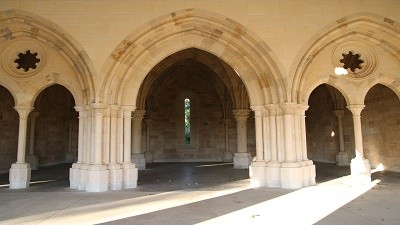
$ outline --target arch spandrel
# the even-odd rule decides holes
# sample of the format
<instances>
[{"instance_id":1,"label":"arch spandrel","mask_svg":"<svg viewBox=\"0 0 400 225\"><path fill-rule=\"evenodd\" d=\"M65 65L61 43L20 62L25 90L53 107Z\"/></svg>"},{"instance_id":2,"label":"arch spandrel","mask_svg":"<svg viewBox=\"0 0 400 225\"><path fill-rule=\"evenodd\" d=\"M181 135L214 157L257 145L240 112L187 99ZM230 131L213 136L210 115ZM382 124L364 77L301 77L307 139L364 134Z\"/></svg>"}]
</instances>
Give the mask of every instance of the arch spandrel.
<instances>
[{"instance_id":1,"label":"arch spandrel","mask_svg":"<svg viewBox=\"0 0 400 225\"><path fill-rule=\"evenodd\" d=\"M379 51L383 51L396 61L399 65L400 56L398 53L400 50L400 27L398 23L388 18L369 13L359 13L349 16L347 16L332 23L322 29L311 38L301 50L295 60L290 72L290 76L293 77L292 89L287 91L293 101L301 102L307 99L312 90L321 83L330 82L329 84L338 88L342 87L342 92L348 102L352 104L362 104L364 98L369 85L374 80L381 76L380 68L382 63L381 55L377 56ZM361 50L367 48L365 55L372 55L368 60L374 64L361 78L352 79L352 76L344 78L334 75L334 68L340 64L334 60L335 49L349 49L353 46ZM323 76L319 76L322 72L326 72ZM346 48L342 46L347 44ZM318 73L314 72L318 69Z\"/></svg>"},{"instance_id":2,"label":"arch spandrel","mask_svg":"<svg viewBox=\"0 0 400 225\"><path fill-rule=\"evenodd\" d=\"M75 101L80 104L87 104L95 100L94 84L93 77L96 73L91 61L82 46L70 35L58 25L46 19L35 14L13 9L0 12L0 29L7 31L2 33L0 39L0 45L2 49L9 50L9 45L14 45L18 46L19 41L29 47L29 43L34 43L40 49L42 49L41 55L48 59L46 61L51 61L55 55L66 65L59 67L63 68L68 65L68 78L59 76L58 81L54 81L54 74L66 72L57 70L50 71L49 67L50 63L44 64L45 68L30 76L23 77L19 76L18 71L8 71L5 75L11 78L20 89L15 95L19 104L32 105L34 100L38 93L37 92L52 84L58 83L64 86L74 95ZM44 77L40 80L38 77ZM1 63L5 63L3 59Z\"/></svg>"},{"instance_id":3,"label":"arch spandrel","mask_svg":"<svg viewBox=\"0 0 400 225\"><path fill-rule=\"evenodd\" d=\"M236 70L247 88L252 105L263 105L267 103L274 103L282 101L286 98L284 93L277 87L284 86L281 67L277 59L263 41L241 25L223 16L202 10L190 9L168 14L146 24L134 32L121 42L108 59L103 67L102 72L107 78L102 85L100 92L107 103L113 103L134 105L138 93L132 93L132 89L136 88L135 92L139 91L137 82L141 83L149 71L162 60L175 53L188 48L197 48L215 55ZM266 87L270 90L265 92ZM270 93L267 97L265 93Z\"/></svg>"}]
</instances>

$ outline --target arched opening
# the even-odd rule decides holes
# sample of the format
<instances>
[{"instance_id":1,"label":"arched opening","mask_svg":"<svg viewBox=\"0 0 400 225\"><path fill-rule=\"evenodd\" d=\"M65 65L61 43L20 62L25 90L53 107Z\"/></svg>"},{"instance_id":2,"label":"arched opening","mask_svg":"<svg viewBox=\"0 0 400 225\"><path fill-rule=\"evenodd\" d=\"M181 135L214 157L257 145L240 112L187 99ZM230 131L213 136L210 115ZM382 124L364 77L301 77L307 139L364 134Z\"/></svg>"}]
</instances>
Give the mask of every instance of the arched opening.
<instances>
[{"instance_id":1,"label":"arched opening","mask_svg":"<svg viewBox=\"0 0 400 225\"><path fill-rule=\"evenodd\" d=\"M321 84L312 91L308 101L309 108L306 112L306 128L308 157L315 162L318 172L326 173L331 169L335 170L335 176L345 175L350 173L349 167L350 159L354 157L354 135L352 118L352 114L346 107L346 102L341 92L331 85L325 84ZM344 168L335 167L334 164L338 166L344 166ZM317 173L317 181L319 181Z\"/></svg>"},{"instance_id":2,"label":"arched opening","mask_svg":"<svg viewBox=\"0 0 400 225\"><path fill-rule=\"evenodd\" d=\"M11 164L15 162L17 157L18 137L18 124L19 126L18 114L14 107L15 106L14 99L11 93L4 87L0 85L0 173L8 173Z\"/></svg>"},{"instance_id":3,"label":"arched opening","mask_svg":"<svg viewBox=\"0 0 400 225\"><path fill-rule=\"evenodd\" d=\"M400 101L397 95L389 88L381 84L377 84L370 89L365 97L365 107L361 114L364 151L364 155L370 162L372 167L388 170L400 171L400 147L399 143L400 137Z\"/></svg>"},{"instance_id":4,"label":"arched opening","mask_svg":"<svg viewBox=\"0 0 400 225\"><path fill-rule=\"evenodd\" d=\"M150 71L141 85L137 101L137 109L145 111L144 119L145 123L134 121L134 126L140 126L142 130L140 152L133 147L133 160L140 165L140 160L134 158L139 154L143 154L146 158L146 162L232 162L237 149L236 124L232 110L249 109L249 101L246 90L242 81L232 68L219 58L205 51L194 48L189 48L170 55L159 63ZM254 123L253 119L247 119L247 126L246 145L252 158L255 154L255 144ZM251 113L245 117L254 118ZM134 142L137 137L133 136Z\"/></svg>"},{"instance_id":5,"label":"arched opening","mask_svg":"<svg viewBox=\"0 0 400 225\"><path fill-rule=\"evenodd\" d=\"M69 90L62 86L57 84L48 87L41 92L36 99L33 110L30 114L28 122L28 133L27 162L31 164L32 170L47 166L59 165L64 176L59 178L68 179L68 169L77 156L78 145L78 114L74 108L75 104L75 100Z\"/></svg>"}]
</instances>

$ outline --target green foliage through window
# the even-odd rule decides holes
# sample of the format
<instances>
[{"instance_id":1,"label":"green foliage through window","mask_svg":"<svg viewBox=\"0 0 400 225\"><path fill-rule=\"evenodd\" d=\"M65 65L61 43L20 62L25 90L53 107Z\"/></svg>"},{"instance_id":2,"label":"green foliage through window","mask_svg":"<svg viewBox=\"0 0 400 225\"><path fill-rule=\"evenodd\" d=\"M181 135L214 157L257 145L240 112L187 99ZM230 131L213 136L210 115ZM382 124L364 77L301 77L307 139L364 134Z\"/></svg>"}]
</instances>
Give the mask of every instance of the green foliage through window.
<instances>
[{"instance_id":1,"label":"green foliage through window","mask_svg":"<svg viewBox=\"0 0 400 225\"><path fill-rule=\"evenodd\" d=\"M184 101L185 123L185 144L190 144L190 99L186 98Z\"/></svg>"}]
</instances>

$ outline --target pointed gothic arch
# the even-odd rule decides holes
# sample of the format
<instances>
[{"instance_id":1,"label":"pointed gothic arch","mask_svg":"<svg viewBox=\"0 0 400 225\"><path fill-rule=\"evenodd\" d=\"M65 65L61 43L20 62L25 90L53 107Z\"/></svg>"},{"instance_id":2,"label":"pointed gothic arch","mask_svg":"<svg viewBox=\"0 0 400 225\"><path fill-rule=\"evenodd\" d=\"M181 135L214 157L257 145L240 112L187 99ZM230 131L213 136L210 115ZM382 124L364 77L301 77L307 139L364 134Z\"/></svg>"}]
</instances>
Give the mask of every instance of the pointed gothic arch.
<instances>
[{"instance_id":1,"label":"pointed gothic arch","mask_svg":"<svg viewBox=\"0 0 400 225\"><path fill-rule=\"evenodd\" d=\"M33 104L34 98L40 91L37 94L34 89L41 90L53 84L60 84L67 87L71 92L79 105L83 105L92 102L95 98L93 77L96 73L91 61L83 48L76 39L75 39L58 25L44 18L34 14L20 10L14 9L0 12L0 21L1 39L4 49L2 56L4 65L8 62L11 66L3 65L3 68L12 67L13 60L6 60L12 55L7 55L10 48L21 43L17 42L20 41L25 45L24 48L33 43L42 49L43 57L50 58L48 49L50 49L58 54L63 60L66 65L69 65L71 71L68 78L59 75L59 71L52 73L42 70L33 75L24 77L12 69L7 71L3 75L14 82L16 87L19 86L17 81L22 80L27 81L33 81L32 77L40 75L45 77L41 83L37 83L31 82L32 86L29 90L28 96L17 95L16 102L21 102L21 104ZM21 86L20 88L14 88L16 93L18 89L22 90Z\"/></svg>"},{"instance_id":2,"label":"pointed gothic arch","mask_svg":"<svg viewBox=\"0 0 400 225\"><path fill-rule=\"evenodd\" d=\"M119 44L104 65L102 72L106 77L99 91L100 98L109 104L118 104L135 106L140 86L149 71L162 60L172 54L188 48L197 48L215 55L231 66L239 75L243 81L249 94L251 105L261 105L281 102L286 99L284 84L282 76L283 70L279 62L270 49L263 41L245 27L230 19L208 11L195 9L188 9L168 14L146 24L132 33Z\"/></svg>"},{"instance_id":3,"label":"pointed gothic arch","mask_svg":"<svg viewBox=\"0 0 400 225\"><path fill-rule=\"evenodd\" d=\"M328 25L313 36L299 52L290 71L290 76L293 77L292 89L287 91L293 102L306 102L312 90L322 83L326 83L335 87L341 91L345 97L348 103L358 104L362 104L366 91L376 83L384 83L390 87L399 97L400 89L400 84L396 80L395 71L399 69L400 31L399 23L388 18L370 13L359 13L342 18ZM353 48L359 49L366 52L364 55L370 63L365 70L361 77L343 78L334 75L334 68L341 65L335 54L340 54L344 50L352 49ZM348 84L363 82L359 91L353 91L354 87ZM387 61L382 63L382 53ZM384 66L388 64L392 65L390 69Z\"/></svg>"}]
</instances>

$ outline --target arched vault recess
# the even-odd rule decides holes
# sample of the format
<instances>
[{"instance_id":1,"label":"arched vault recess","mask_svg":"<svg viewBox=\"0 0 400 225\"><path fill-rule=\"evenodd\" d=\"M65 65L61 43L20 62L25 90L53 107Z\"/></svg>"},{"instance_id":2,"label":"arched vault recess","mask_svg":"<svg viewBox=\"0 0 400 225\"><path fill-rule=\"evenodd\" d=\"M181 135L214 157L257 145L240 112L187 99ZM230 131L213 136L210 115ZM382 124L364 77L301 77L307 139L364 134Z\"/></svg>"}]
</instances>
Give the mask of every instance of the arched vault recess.
<instances>
[{"instance_id":1,"label":"arched vault recess","mask_svg":"<svg viewBox=\"0 0 400 225\"><path fill-rule=\"evenodd\" d=\"M59 57L62 57L66 64L70 66L72 73L67 76L60 71L52 72L43 70L33 77L25 78L20 78L16 75L11 78L3 74L0 75L8 82L4 86L8 88L15 97L16 104L28 104L32 106L37 95L44 89L53 84L59 84L67 88L73 95L77 105L83 105L95 101L93 76L96 74L94 68L86 52L77 41L58 25L44 18L28 12L14 9L0 12L0 46L7 47L9 44L19 40L24 40L37 42L44 46L46 50L45 52L49 53L48 49L59 53ZM28 85L34 85L31 87L27 87L26 81L30 81ZM48 59L48 65L52 64L51 60L56 59ZM21 87L20 81L26 85ZM43 79L37 78L42 76Z\"/></svg>"},{"instance_id":2,"label":"arched vault recess","mask_svg":"<svg viewBox=\"0 0 400 225\"><path fill-rule=\"evenodd\" d=\"M328 25L310 39L298 54L294 62L289 75L294 78L291 86L291 90L287 90L287 94L291 96L292 101L302 103L307 102L310 94L319 84L326 83L338 89L344 96L348 104L363 104L365 96L369 89L376 84L380 83L384 84L390 88L400 97L400 80L398 72L400 68L400 28L399 23L388 18L369 13L359 13L353 15L344 17ZM338 76L334 75L334 67L341 66L339 60L335 59L335 51L345 45L347 49L358 48L362 50L366 48L370 50L371 59L365 60L367 65L372 69L364 76L360 78L356 78L349 76Z\"/></svg>"},{"instance_id":3,"label":"arched vault recess","mask_svg":"<svg viewBox=\"0 0 400 225\"><path fill-rule=\"evenodd\" d=\"M146 24L126 37L113 52L102 69L102 74L106 75L100 91L101 100L111 104L118 104L136 106L137 97L141 83L152 68L168 56L185 49L196 48L213 54L231 66L239 75L246 87L249 94L251 105L261 105L280 102L286 98L281 66L269 47L259 38L246 28L229 18L207 11L195 9L189 9L172 13L161 17Z\"/></svg>"},{"instance_id":4,"label":"arched vault recess","mask_svg":"<svg viewBox=\"0 0 400 225\"><path fill-rule=\"evenodd\" d=\"M168 73L177 68L190 65L200 69L207 70L205 74L206 78L205 80L213 87L220 100L225 116L229 113L229 109L223 104L228 96L232 100L234 109L243 108L248 108L249 105L247 93L242 81L232 69L217 57L207 52L192 48L180 51L166 58L154 67L145 78L139 92L137 102L137 108L149 111L157 100L158 93L162 93L162 87L166 87L165 82L173 83L173 78L166 81Z\"/></svg>"}]
</instances>

